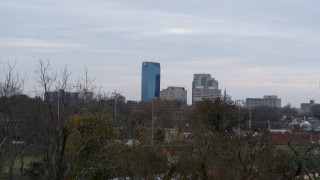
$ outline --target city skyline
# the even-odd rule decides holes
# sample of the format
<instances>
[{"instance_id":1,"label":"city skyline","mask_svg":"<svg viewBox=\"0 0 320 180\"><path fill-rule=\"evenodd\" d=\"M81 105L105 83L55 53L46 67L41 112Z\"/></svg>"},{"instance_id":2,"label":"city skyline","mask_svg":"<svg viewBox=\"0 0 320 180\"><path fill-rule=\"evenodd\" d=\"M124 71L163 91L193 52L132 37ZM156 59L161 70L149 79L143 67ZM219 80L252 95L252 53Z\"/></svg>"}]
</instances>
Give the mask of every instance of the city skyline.
<instances>
[{"instance_id":1,"label":"city skyline","mask_svg":"<svg viewBox=\"0 0 320 180\"><path fill-rule=\"evenodd\" d=\"M219 81L220 89L226 89L233 99L257 98L266 95L276 95L282 99L282 105L290 103L299 108L301 103L314 99L316 103L320 101L320 93L319 89L320 73L318 69L320 65L320 55L318 51L320 44L319 2L314 0L306 2L295 0L289 2L285 0L257 1L248 0L242 3L234 0L218 1L211 0L189 1L175 0L153 1L141 0L133 1L125 0L120 2L95 0L91 1L81 0L58 1L19 0L0 2L0 19L3 24L0 29L0 66L2 70L7 63L16 64L17 69L22 75L27 74L24 92L32 95L36 81L36 76L34 72L39 59L50 59L53 68L62 69L66 63L72 74L72 82L87 68L90 75L96 78L95 84L102 87L103 92L112 92L116 90L121 93L129 100L140 100L141 82L141 62L145 59L161 63L162 68L161 89L171 86L185 87L188 92L188 103L191 104L192 76L196 73L207 73Z\"/></svg>"}]
</instances>

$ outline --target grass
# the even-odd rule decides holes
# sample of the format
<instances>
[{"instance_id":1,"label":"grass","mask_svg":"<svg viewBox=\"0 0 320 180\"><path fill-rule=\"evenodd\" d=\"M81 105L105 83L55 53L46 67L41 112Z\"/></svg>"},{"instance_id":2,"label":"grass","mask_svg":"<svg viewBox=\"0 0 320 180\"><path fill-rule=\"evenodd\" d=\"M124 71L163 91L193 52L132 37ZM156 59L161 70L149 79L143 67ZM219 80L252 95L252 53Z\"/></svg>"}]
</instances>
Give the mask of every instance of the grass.
<instances>
[{"instance_id":1,"label":"grass","mask_svg":"<svg viewBox=\"0 0 320 180\"><path fill-rule=\"evenodd\" d=\"M22 157L23 159L24 167L22 168L28 168L28 167L30 163L39 161L41 159L38 156L34 155L25 155ZM0 179L8 179L9 177L9 165L10 159L8 158L4 161L3 168L2 167L1 172ZM19 175L20 171L21 163L21 156L17 156L14 163L13 167L13 171L14 177L17 177Z\"/></svg>"}]
</instances>

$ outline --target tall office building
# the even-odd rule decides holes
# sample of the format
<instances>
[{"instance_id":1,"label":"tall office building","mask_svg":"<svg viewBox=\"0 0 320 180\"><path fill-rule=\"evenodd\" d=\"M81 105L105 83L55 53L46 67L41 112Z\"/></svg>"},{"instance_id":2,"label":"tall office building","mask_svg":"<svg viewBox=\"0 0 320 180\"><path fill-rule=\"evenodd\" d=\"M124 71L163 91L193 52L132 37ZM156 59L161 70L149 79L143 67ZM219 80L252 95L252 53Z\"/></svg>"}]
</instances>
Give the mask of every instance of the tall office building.
<instances>
[{"instance_id":1,"label":"tall office building","mask_svg":"<svg viewBox=\"0 0 320 180\"><path fill-rule=\"evenodd\" d=\"M192 85L192 103L206 99L210 100L214 100L218 98L221 98L221 91L218 87L218 81L216 81L213 77L212 79L210 74L194 74L194 77Z\"/></svg>"},{"instance_id":2,"label":"tall office building","mask_svg":"<svg viewBox=\"0 0 320 180\"><path fill-rule=\"evenodd\" d=\"M145 101L156 98L159 98L160 88L160 63L152 62L142 62L142 68L141 87L141 100Z\"/></svg>"}]
</instances>

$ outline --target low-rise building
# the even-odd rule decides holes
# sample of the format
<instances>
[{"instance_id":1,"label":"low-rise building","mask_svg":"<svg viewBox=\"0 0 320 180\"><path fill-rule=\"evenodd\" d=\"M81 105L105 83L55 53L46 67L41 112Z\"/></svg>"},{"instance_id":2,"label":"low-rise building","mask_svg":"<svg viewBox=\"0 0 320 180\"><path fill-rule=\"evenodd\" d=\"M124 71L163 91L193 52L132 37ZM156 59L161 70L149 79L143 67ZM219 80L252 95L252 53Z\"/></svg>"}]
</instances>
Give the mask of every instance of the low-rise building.
<instances>
[{"instance_id":1,"label":"low-rise building","mask_svg":"<svg viewBox=\"0 0 320 180\"><path fill-rule=\"evenodd\" d=\"M94 98L94 93L90 91L88 91L85 89L79 93L79 99L86 101L92 101Z\"/></svg>"},{"instance_id":2,"label":"low-rise building","mask_svg":"<svg viewBox=\"0 0 320 180\"><path fill-rule=\"evenodd\" d=\"M166 89L162 89L164 90L160 91L160 99L163 99L171 101L176 101L184 103L187 103L187 89L186 91L184 87L178 87L170 86Z\"/></svg>"},{"instance_id":3,"label":"low-rise building","mask_svg":"<svg viewBox=\"0 0 320 180\"><path fill-rule=\"evenodd\" d=\"M80 92L69 92L61 89L57 91L49 91L44 93L44 100L52 103L53 102L58 102L58 100L65 103L73 103L81 101L89 101L93 100L93 92L88 91L84 90Z\"/></svg>"},{"instance_id":4,"label":"low-rise building","mask_svg":"<svg viewBox=\"0 0 320 180\"><path fill-rule=\"evenodd\" d=\"M314 110L318 110L320 106L320 104L319 103L315 103L315 101L314 100L310 100L310 102L308 103L301 103L300 112L300 114L307 115L312 115L312 111Z\"/></svg>"},{"instance_id":5,"label":"low-rise building","mask_svg":"<svg viewBox=\"0 0 320 180\"><path fill-rule=\"evenodd\" d=\"M263 107L280 108L281 106L281 99L274 95L266 95L262 98L247 98L246 101L246 107L253 109L257 107Z\"/></svg>"}]
</instances>

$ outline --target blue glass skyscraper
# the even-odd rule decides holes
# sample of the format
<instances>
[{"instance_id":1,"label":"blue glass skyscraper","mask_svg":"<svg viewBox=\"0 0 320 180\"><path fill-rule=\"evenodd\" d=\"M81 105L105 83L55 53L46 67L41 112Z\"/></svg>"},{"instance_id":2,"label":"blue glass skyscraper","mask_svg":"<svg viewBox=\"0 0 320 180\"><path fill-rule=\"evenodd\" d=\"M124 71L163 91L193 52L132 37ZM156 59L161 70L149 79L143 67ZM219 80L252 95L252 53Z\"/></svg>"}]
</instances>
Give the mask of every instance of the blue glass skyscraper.
<instances>
[{"instance_id":1,"label":"blue glass skyscraper","mask_svg":"<svg viewBox=\"0 0 320 180\"><path fill-rule=\"evenodd\" d=\"M149 99L159 98L160 90L160 63L152 62L142 62L142 68L141 87L141 100L144 101L151 100Z\"/></svg>"}]
</instances>

